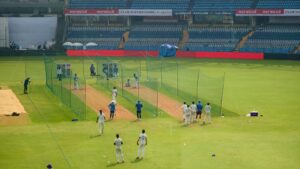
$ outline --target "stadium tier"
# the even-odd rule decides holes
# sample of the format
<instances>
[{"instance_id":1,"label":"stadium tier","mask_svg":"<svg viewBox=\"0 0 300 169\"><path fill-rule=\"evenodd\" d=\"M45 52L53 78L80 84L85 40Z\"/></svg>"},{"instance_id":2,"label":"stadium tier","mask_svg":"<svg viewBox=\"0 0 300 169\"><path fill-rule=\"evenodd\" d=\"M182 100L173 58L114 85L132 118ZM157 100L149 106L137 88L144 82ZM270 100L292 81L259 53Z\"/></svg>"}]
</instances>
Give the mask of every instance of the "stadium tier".
<instances>
[{"instance_id":1,"label":"stadium tier","mask_svg":"<svg viewBox=\"0 0 300 169\"><path fill-rule=\"evenodd\" d=\"M248 41L245 43L244 47L239 50L243 51L261 52L270 53L288 53L294 50L300 42L300 27L298 26L285 26L269 25L267 26L261 26L256 28L256 30L253 35L249 37Z\"/></svg>"},{"instance_id":2,"label":"stadium tier","mask_svg":"<svg viewBox=\"0 0 300 169\"><path fill-rule=\"evenodd\" d=\"M127 29L126 27L70 27L68 30L67 37L67 41L72 42L79 42L85 44L91 42L97 43L99 45L97 46L90 46L86 48L89 49L118 49L118 46L122 37L124 33Z\"/></svg>"},{"instance_id":3,"label":"stadium tier","mask_svg":"<svg viewBox=\"0 0 300 169\"><path fill-rule=\"evenodd\" d=\"M289 9L295 9L300 8L300 1L298 0L259 0L257 4L256 8L266 8L264 9L272 8Z\"/></svg>"},{"instance_id":4,"label":"stadium tier","mask_svg":"<svg viewBox=\"0 0 300 169\"><path fill-rule=\"evenodd\" d=\"M211 1L203 0L70 0L69 4L69 8L78 9L78 8L87 9L125 9L129 8L134 9L171 9L175 12L187 12L191 10L193 13L210 12L229 12L231 13L238 9L248 9L255 8L272 9L276 8L285 9L296 9L300 8L300 0L256 0L258 1L252 0L209 0Z\"/></svg>"},{"instance_id":5,"label":"stadium tier","mask_svg":"<svg viewBox=\"0 0 300 169\"><path fill-rule=\"evenodd\" d=\"M244 27L230 27L226 28L226 27L222 28L218 27L190 27L189 30L189 39L185 46L184 50L199 51L233 51L236 45L240 40L241 38L247 34L250 30L250 28Z\"/></svg>"},{"instance_id":6,"label":"stadium tier","mask_svg":"<svg viewBox=\"0 0 300 169\"><path fill-rule=\"evenodd\" d=\"M237 9L244 9L251 8L251 6L253 2L253 0L231 0L227 1L221 0L209 0L211 1L203 0L195 0L195 3L192 9L193 12L211 12L209 11L216 12L232 12L236 10Z\"/></svg>"},{"instance_id":7,"label":"stadium tier","mask_svg":"<svg viewBox=\"0 0 300 169\"><path fill-rule=\"evenodd\" d=\"M132 9L171 9L175 12L186 12L188 9L190 0L133 0L133 2L131 6Z\"/></svg>"},{"instance_id":8,"label":"stadium tier","mask_svg":"<svg viewBox=\"0 0 300 169\"><path fill-rule=\"evenodd\" d=\"M84 8L91 9L100 8L104 9L121 8L126 8L126 0L70 0L69 7L72 8Z\"/></svg>"},{"instance_id":9,"label":"stadium tier","mask_svg":"<svg viewBox=\"0 0 300 169\"><path fill-rule=\"evenodd\" d=\"M135 25L130 28L126 27L87 27L83 26L79 27L69 27L67 35L67 41L72 42L79 42L83 44L94 42L98 44L98 46L88 46L87 49L118 49L125 32L129 32L128 40L124 41L124 49L129 50L158 50L161 44L167 43L177 46L182 38L183 25L164 24L162 25ZM232 26L228 27L210 26L192 26L187 29L189 35L187 40L181 48L181 50L192 51L235 51L238 44L247 34L252 31L252 28L244 26ZM300 26L287 26L267 25L258 27L253 32L245 41L244 45L241 46L240 51L247 52L283 53L290 53L296 48L300 41Z\"/></svg>"},{"instance_id":10,"label":"stadium tier","mask_svg":"<svg viewBox=\"0 0 300 169\"><path fill-rule=\"evenodd\" d=\"M141 25L135 26L130 30L129 39L126 43L125 45L125 49L134 50L132 49L139 50L158 50L161 44L167 43L175 45L177 45L181 36L182 25L175 25L169 24L171 25Z\"/></svg>"}]
</instances>

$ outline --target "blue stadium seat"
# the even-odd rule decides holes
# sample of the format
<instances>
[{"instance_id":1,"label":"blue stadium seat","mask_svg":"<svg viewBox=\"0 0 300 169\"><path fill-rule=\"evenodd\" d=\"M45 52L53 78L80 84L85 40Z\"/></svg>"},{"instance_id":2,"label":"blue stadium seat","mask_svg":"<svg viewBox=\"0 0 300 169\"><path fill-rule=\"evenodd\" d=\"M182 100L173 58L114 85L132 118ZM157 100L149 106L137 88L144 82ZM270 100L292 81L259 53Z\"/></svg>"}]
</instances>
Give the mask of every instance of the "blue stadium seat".
<instances>
[{"instance_id":1,"label":"blue stadium seat","mask_svg":"<svg viewBox=\"0 0 300 169\"><path fill-rule=\"evenodd\" d=\"M249 50L257 52L274 53L288 53L290 52L299 44L300 40L300 26L282 25L265 25L267 26L262 26L258 27L254 33L248 40L244 45L241 51Z\"/></svg>"}]
</instances>

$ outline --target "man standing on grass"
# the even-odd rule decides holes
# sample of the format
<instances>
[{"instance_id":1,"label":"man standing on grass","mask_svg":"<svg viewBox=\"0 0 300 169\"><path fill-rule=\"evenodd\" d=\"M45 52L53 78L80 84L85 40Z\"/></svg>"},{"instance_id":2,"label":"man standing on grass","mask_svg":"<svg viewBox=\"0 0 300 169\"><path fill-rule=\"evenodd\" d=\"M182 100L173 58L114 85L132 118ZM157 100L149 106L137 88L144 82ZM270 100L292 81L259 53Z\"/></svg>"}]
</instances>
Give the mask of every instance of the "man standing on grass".
<instances>
[{"instance_id":1,"label":"man standing on grass","mask_svg":"<svg viewBox=\"0 0 300 169\"><path fill-rule=\"evenodd\" d=\"M116 98L118 94L118 91L116 87L114 86L112 90L112 100L115 100L116 102Z\"/></svg>"},{"instance_id":2,"label":"man standing on grass","mask_svg":"<svg viewBox=\"0 0 300 169\"><path fill-rule=\"evenodd\" d=\"M57 77L60 82L62 79L62 67L59 65L57 69Z\"/></svg>"},{"instance_id":3,"label":"man standing on grass","mask_svg":"<svg viewBox=\"0 0 300 169\"><path fill-rule=\"evenodd\" d=\"M79 79L76 73L75 74L73 79L74 81L74 89L77 90L79 89Z\"/></svg>"},{"instance_id":4,"label":"man standing on grass","mask_svg":"<svg viewBox=\"0 0 300 169\"><path fill-rule=\"evenodd\" d=\"M138 88L139 86L139 79L136 73L133 74L133 75L135 82L135 88Z\"/></svg>"},{"instance_id":5,"label":"man standing on grass","mask_svg":"<svg viewBox=\"0 0 300 169\"><path fill-rule=\"evenodd\" d=\"M210 103L207 103L205 107L205 114L206 112L205 117L203 123L204 125L207 121L207 123L211 123L211 108Z\"/></svg>"},{"instance_id":6,"label":"man standing on grass","mask_svg":"<svg viewBox=\"0 0 300 169\"><path fill-rule=\"evenodd\" d=\"M90 69L90 75L92 76L96 76L95 68L93 64L91 64Z\"/></svg>"},{"instance_id":7,"label":"man standing on grass","mask_svg":"<svg viewBox=\"0 0 300 169\"><path fill-rule=\"evenodd\" d=\"M188 105L187 105L184 111L185 117L185 124L188 125L190 124L191 116L190 106Z\"/></svg>"},{"instance_id":8,"label":"man standing on grass","mask_svg":"<svg viewBox=\"0 0 300 169\"><path fill-rule=\"evenodd\" d=\"M193 101L190 107L191 115L191 121L192 123L195 122L196 116L196 106L194 101Z\"/></svg>"},{"instance_id":9,"label":"man standing on grass","mask_svg":"<svg viewBox=\"0 0 300 169\"><path fill-rule=\"evenodd\" d=\"M116 106L115 102L113 101L108 105L110 112L110 119L113 119L115 114Z\"/></svg>"},{"instance_id":10,"label":"man standing on grass","mask_svg":"<svg viewBox=\"0 0 300 169\"><path fill-rule=\"evenodd\" d=\"M142 107L144 106L142 104L139 100L136 105L137 113L137 119L140 120L141 120Z\"/></svg>"},{"instance_id":11,"label":"man standing on grass","mask_svg":"<svg viewBox=\"0 0 300 169\"><path fill-rule=\"evenodd\" d=\"M187 106L186 102L185 101L181 107L183 116L183 121L185 121L185 113Z\"/></svg>"},{"instance_id":12,"label":"man standing on grass","mask_svg":"<svg viewBox=\"0 0 300 169\"><path fill-rule=\"evenodd\" d=\"M25 79L24 82L24 94L28 94L28 86L30 83L30 78L29 77Z\"/></svg>"},{"instance_id":13,"label":"man standing on grass","mask_svg":"<svg viewBox=\"0 0 300 169\"><path fill-rule=\"evenodd\" d=\"M115 138L114 143L116 151L116 159L119 164L121 162L124 163L124 158L122 150L123 141L122 140L119 136L119 134L116 134L116 140Z\"/></svg>"},{"instance_id":14,"label":"man standing on grass","mask_svg":"<svg viewBox=\"0 0 300 169\"><path fill-rule=\"evenodd\" d=\"M144 155L145 147L147 144L147 136L144 129L143 129L141 134L140 134L138 139L137 142L138 147L139 145L138 150L138 155L136 159L143 159Z\"/></svg>"},{"instance_id":15,"label":"man standing on grass","mask_svg":"<svg viewBox=\"0 0 300 169\"><path fill-rule=\"evenodd\" d=\"M197 113L196 117L196 121L198 117L201 119L202 110L203 106L200 100L199 102L198 100L197 109L196 115Z\"/></svg>"},{"instance_id":16,"label":"man standing on grass","mask_svg":"<svg viewBox=\"0 0 300 169\"><path fill-rule=\"evenodd\" d=\"M101 136L104 132L104 128L105 116L103 112L101 111L103 110L99 110L99 114L96 121L99 125L99 130Z\"/></svg>"}]
</instances>

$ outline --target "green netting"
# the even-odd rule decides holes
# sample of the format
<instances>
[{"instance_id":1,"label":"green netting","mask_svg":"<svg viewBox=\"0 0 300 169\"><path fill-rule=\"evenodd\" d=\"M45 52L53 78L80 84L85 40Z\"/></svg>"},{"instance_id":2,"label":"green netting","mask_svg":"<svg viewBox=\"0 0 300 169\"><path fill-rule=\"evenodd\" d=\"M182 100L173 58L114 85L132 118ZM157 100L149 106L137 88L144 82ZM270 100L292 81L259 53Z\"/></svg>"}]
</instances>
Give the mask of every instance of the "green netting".
<instances>
[{"instance_id":1,"label":"green netting","mask_svg":"<svg viewBox=\"0 0 300 169\"><path fill-rule=\"evenodd\" d=\"M222 74L218 77L213 77L209 76L202 72L198 69L193 66L190 66L191 62L186 62L182 60L171 58L147 58L146 63L146 72L147 78L150 82L144 84L148 87L170 96L180 102L186 102L191 105L192 100L196 102L200 100L203 104L208 102L212 104L212 109L213 115L217 116L222 114L222 101L224 78ZM150 83L152 81L157 81L159 87L154 84Z\"/></svg>"},{"instance_id":2,"label":"green netting","mask_svg":"<svg viewBox=\"0 0 300 169\"><path fill-rule=\"evenodd\" d=\"M61 79L58 78L57 71L57 65L68 64L63 61L51 59L52 58L45 58L44 63L45 63L46 81L46 85L54 95L55 95L67 106L76 114L77 118L81 119L82 120L86 119L86 81L84 75L83 77L84 72L76 64L69 64L70 68L71 68L69 72L70 73L67 73L67 69L64 71ZM75 73L78 75L78 79L74 81L74 77Z\"/></svg>"},{"instance_id":3,"label":"green netting","mask_svg":"<svg viewBox=\"0 0 300 169\"><path fill-rule=\"evenodd\" d=\"M113 91L112 90L115 86L118 90L119 95L126 99L132 107L135 107L136 102L139 100L153 104L151 106L147 106L146 110L149 111L147 114L152 114L152 116L158 116L157 99L157 94L155 90L154 93L156 94L150 93L145 93L145 84L157 83L158 82L149 81L147 78L145 68L146 70L145 62L140 59L128 59L120 61L116 59L112 60L108 58L97 58L97 84L102 85L100 86L109 92ZM112 69L107 65L117 65L117 72ZM138 85L136 85L136 81L134 77L135 73L138 78Z\"/></svg>"}]
</instances>

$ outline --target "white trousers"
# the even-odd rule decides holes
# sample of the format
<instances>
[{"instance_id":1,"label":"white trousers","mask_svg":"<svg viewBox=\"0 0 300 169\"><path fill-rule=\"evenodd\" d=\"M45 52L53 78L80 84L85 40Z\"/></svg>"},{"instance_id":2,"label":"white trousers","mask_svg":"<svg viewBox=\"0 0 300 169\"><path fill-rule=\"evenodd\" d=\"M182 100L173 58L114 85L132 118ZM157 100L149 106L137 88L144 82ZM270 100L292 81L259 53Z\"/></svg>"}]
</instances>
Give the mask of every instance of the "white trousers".
<instances>
[{"instance_id":1,"label":"white trousers","mask_svg":"<svg viewBox=\"0 0 300 169\"><path fill-rule=\"evenodd\" d=\"M206 113L204 118L204 122L211 123L211 113Z\"/></svg>"},{"instance_id":2,"label":"white trousers","mask_svg":"<svg viewBox=\"0 0 300 169\"><path fill-rule=\"evenodd\" d=\"M195 122L196 112L192 112L191 115L191 122Z\"/></svg>"},{"instance_id":3,"label":"white trousers","mask_svg":"<svg viewBox=\"0 0 300 169\"><path fill-rule=\"evenodd\" d=\"M116 94L113 93L112 96L112 100L116 100Z\"/></svg>"},{"instance_id":4,"label":"white trousers","mask_svg":"<svg viewBox=\"0 0 300 169\"><path fill-rule=\"evenodd\" d=\"M141 158L142 157L143 158L144 157L145 149L145 144L139 144L138 149L138 157Z\"/></svg>"},{"instance_id":5,"label":"white trousers","mask_svg":"<svg viewBox=\"0 0 300 169\"><path fill-rule=\"evenodd\" d=\"M191 114L186 114L185 117L185 124L188 124L186 125L190 124L191 120Z\"/></svg>"},{"instance_id":6,"label":"white trousers","mask_svg":"<svg viewBox=\"0 0 300 169\"><path fill-rule=\"evenodd\" d=\"M100 121L99 126L99 133L102 134L103 134L104 130L104 123L101 123Z\"/></svg>"},{"instance_id":7,"label":"white trousers","mask_svg":"<svg viewBox=\"0 0 300 169\"><path fill-rule=\"evenodd\" d=\"M121 148L116 148L116 158L117 162L123 162L124 160L124 158L123 153Z\"/></svg>"},{"instance_id":8,"label":"white trousers","mask_svg":"<svg viewBox=\"0 0 300 169\"><path fill-rule=\"evenodd\" d=\"M80 82L76 81L74 83L74 89L77 89L75 90L79 89L79 83Z\"/></svg>"}]
</instances>

